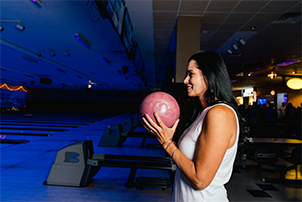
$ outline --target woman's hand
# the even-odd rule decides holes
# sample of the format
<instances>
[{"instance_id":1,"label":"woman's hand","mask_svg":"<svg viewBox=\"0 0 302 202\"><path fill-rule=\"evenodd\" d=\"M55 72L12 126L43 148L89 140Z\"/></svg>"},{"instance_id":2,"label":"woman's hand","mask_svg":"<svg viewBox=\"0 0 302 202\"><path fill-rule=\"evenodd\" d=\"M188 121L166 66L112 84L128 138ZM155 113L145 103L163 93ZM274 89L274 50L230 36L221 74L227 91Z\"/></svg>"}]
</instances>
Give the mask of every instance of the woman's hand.
<instances>
[{"instance_id":1,"label":"woman's hand","mask_svg":"<svg viewBox=\"0 0 302 202\"><path fill-rule=\"evenodd\" d=\"M155 111L154 116L155 118L158 124L157 124L152 120L148 114L145 115L145 117L142 117L143 123L144 121L144 126L147 130L150 133L156 136L160 144L163 144L165 141L173 138L177 125L178 127L179 120L180 119L176 120L172 127L173 128L168 128L162 121L158 114Z\"/></svg>"}]
</instances>

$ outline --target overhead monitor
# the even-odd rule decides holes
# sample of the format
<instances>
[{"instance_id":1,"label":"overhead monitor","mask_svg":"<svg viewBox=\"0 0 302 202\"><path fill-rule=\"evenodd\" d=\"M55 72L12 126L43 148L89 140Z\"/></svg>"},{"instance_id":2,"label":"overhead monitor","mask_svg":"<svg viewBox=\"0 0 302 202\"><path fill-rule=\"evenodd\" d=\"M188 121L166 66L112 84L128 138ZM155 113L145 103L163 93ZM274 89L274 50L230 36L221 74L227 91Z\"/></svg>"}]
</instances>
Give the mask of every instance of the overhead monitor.
<instances>
[{"instance_id":1,"label":"overhead monitor","mask_svg":"<svg viewBox=\"0 0 302 202\"><path fill-rule=\"evenodd\" d=\"M248 97L253 96L253 93L254 89L252 88L246 88L248 89L243 89L242 92L242 97Z\"/></svg>"},{"instance_id":2,"label":"overhead monitor","mask_svg":"<svg viewBox=\"0 0 302 202\"><path fill-rule=\"evenodd\" d=\"M288 98L287 95L284 95L283 100L283 102L287 103L288 102Z\"/></svg>"},{"instance_id":3,"label":"overhead monitor","mask_svg":"<svg viewBox=\"0 0 302 202\"><path fill-rule=\"evenodd\" d=\"M107 7L108 17L112 23L118 34L121 35L122 30L122 26L124 15L125 5L125 1L123 0L108 0Z\"/></svg>"},{"instance_id":4,"label":"overhead monitor","mask_svg":"<svg viewBox=\"0 0 302 202\"><path fill-rule=\"evenodd\" d=\"M267 104L267 99L259 98L257 100L257 105L260 105Z\"/></svg>"}]
</instances>

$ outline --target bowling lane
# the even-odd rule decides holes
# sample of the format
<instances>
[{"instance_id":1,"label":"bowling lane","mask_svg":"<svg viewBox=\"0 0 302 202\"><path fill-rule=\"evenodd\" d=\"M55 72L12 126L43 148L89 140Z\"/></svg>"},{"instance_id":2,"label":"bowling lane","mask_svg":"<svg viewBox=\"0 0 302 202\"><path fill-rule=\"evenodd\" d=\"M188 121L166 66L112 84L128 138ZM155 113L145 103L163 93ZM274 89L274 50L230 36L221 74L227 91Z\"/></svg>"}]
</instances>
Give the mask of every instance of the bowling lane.
<instances>
[{"instance_id":1,"label":"bowling lane","mask_svg":"<svg viewBox=\"0 0 302 202\"><path fill-rule=\"evenodd\" d=\"M90 126L111 118L108 114L90 113L37 113L28 114L26 113L11 113L5 113L1 116L0 125L0 138L5 136L6 140L1 142L2 143L8 139L19 140L30 140L30 145L32 141L41 140L48 142L57 138L64 139L69 139L75 137L75 134L86 135L91 135L89 130ZM1 145L8 145L6 144L0 144Z\"/></svg>"},{"instance_id":2,"label":"bowling lane","mask_svg":"<svg viewBox=\"0 0 302 202\"><path fill-rule=\"evenodd\" d=\"M84 116L80 115L60 114L51 114L51 115L39 113L40 114L32 114L10 113L5 113L1 116L0 125L0 148L2 149L11 147L18 148L23 144L29 144L33 141L43 140L47 142L55 139L49 139L55 134L59 134L71 131L94 124L94 123L103 119L103 116Z\"/></svg>"},{"instance_id":3,"label":"bowling lane","mask_svg":"<svg viewBox=\"0 0 302 202\"><path fill-rule=\"evenodd\" d=\"M36 127L28 126L7 126L5 127L1 125L0 127L0 131L5 130L9 130L22 131L26 130L27 131L56 131L60 132L65 131L69 131L69 129L67 128L54 128L44 127L34 126Z\"/></svg>"},{"instance_id":4,"label":"bowling lane","mask_svg":"<svg viewBox=\"0 0 302 202\"><path fill-rule=\"evenodd\" d=\"M6 120L2 120L1 119L0 124L4 124L9 123L7 124L15 123L24 124L22 123L27 124L45 124L52 125L50 124L59 125L75 125L79 126L84 125L88 125L92 123L90 122L85 123L81 122L66 122L62 121L62 122L55 121L43 120L45 121L37 120L31 120L33 121L20 119L18 120L19 119L14 119L10 120L8 119Z\"/></svg>"},{"instance_id":5,"label":"bowling lane","mask_svg":"<svg viewBox=\"0 0 302 202\"><path fill-rule=\"evenodd\" d=\"M1 153L3 158L7 159L6 163L1 164L1 168L5 170L9 170L17 165L23 165L26 159L34 158L38 156L43 156L45 159L45 153L53 159L56 152L58 150L62 147L83 138L87 139L94 130L96 126L98 131L98 125L96 125L99 121L111 117L99 116L81 116L82 123L79 118L75 120L72 116L59 114L48 119L47 113L44 118L36 118L24 116L5 116L1 117L0 144Z\"/></svg>"},{"instance_id":6,"label":"bowling lane","mask_svg":"<svg viewBox=\"0 0 302 202\"><path fill-rule=\"evenodd\" d=\"M33 140L37 138L37 136L29 136L15 135L10 135L1 133L0 136L0 149L8 148L15 145L23 144L27 144L31 142Z\"/></svg>"},{"instance_id":7,"label":"bowling lane","mask_svg":"<svg viewBox=\"0 0 302 202\"><path fill-rule=\"evenodd\" d=\"M85 126L87 126L96 122L103 119L103 117L94 115L90 116L82 116L82 114L57 113L35 113L31 114L25 113L6 113L1 117L0 126L0 133L3 135L9 135L32 136L50 136L54 133L61 132L65 132Z\"/></svg>"},{"instance_id":8,"label":"bowling lane","mask_svg":"<svg viewBox=\"0 0 302 202\"><path fill-rule=\"evenodd\" d=\"M46 114L44 118L38 118L23 116L7 116L1 117L0 126L0 148L3 152L9 149L13 148L16 152L23 149L21 148L28 148L36 150L36 149L41 147L41 149L51 147L50 144L55 148L57 144L62 146L57 147L55 151L64 145L70 144L71 142L75 141L79 138L87 135L91 136L91 127L95 127L92 125L98 124L102 120L106 120L111 117L101 116L97 117L83 116L80 118L84 121L80 123L79 119L75 120L72 117L58 114L57 117L46 118ZM101 130L97 136L96 134L96 139L95 143L97 144ZM64 129L67 131L57 130L59 129ZM33 149L32 144L36 146ZM99 131L101 129L95 129ZM20 162L22 159L20 157Z\"/></svg>"},{"instance_id":9,"label":"bowling lane","mask_svg":"<svg viewBox=\"0 0 302 202\"><path fill-rule=\"evenodd\" d=\"M20 121L24 121L45 122L66 122L75 123L88 124L103 120L106 116L95 114L88 114L60 113L35 113L31 114L21 113L5 113L1 114L1 116L2 121L3 120L19 122Z\"/></svg>"},{"instance_id":10,"label":"bowling lane","mask_svg":"<svg viewBox=\"0 0 302 202\"><path fill-rule=\"evenodd\" d=\"M5 127L9 126L7 127L14 126L30 126L47 127L58 127L73 128L77 128L81 126L75 125L61 125L55 124L49 123L51 124L43 123L4 123L6 122L2 123L0 121L0 127Z\"/></svg>"},{"instance_id":11,"label":"bowling lane","mask_svg":"<svg viewBox=\"0 0 302 202\"><path fill-rule=\"evenodd\" d=\"M3 136L4 135L13 135L28 136L51 136L54 134L46 132L42 133L39 131L26 131L26 132L15 130L16 131L12 130L0 130L0 134Z\"/></svg>"},{"instance_id":12,"label":"bowling lane","mask_svg":"<svg viewBox=\"0 0 302 202\"><path fill-rule=\"evenodd\" d=\"M0 139L0 144L18 144L31 142L29 140L19 139Z\"/></svg>"}]
</instances>

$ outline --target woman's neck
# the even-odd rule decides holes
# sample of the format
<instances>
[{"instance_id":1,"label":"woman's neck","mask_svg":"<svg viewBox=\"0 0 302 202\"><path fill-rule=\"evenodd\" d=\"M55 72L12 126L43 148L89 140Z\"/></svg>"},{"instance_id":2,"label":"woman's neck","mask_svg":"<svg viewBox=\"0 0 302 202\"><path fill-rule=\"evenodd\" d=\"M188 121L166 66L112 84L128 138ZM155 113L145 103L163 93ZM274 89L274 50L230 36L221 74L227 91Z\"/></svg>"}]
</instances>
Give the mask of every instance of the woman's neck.
<instances>
[{"instance_id":1,"label":"woman's neck","mask_svg":"<svg viewBox=\"0 0 302 202\"><path fill-rule=\"evenodd\" d=\"M208 107L208 103L202 98L201 100L200 98L201 105L201 109L200 113L206 108Z\"/></svg>"}]
</instances>

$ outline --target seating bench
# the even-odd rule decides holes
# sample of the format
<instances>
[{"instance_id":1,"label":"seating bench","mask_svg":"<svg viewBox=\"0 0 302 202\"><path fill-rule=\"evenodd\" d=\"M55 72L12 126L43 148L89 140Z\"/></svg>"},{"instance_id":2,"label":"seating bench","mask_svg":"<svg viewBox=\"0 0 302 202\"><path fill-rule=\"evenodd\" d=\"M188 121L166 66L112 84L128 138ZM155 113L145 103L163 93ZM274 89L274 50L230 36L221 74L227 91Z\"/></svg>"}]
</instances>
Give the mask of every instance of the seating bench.
<instances>
[{"instance_id":1,"label":"seating bench","mask_svg":"<svg viewBox=\"0 0 302 202\"><path fill-rule=\"evenodd\" d=\"M123 155L101 154L93 154L92 158L87 160L87 164L92 166L105 167L113 167L130 168L131 170L127 182L125 183L125 187L130 188L134 186L139 187L144 187L144 184L137 185L134 181L137 169L147 169L168 170L171 178L173 173L176 169L176 166L169 157L157 157L139 156ZM167 178L164 184L162 182L162 178L153 178L151 185L145 184L146 187L155 187L164 189L171 187L171 182ZM140 181L144 179L144 177L139 177Z\"/></svg>"}]
</instances>

